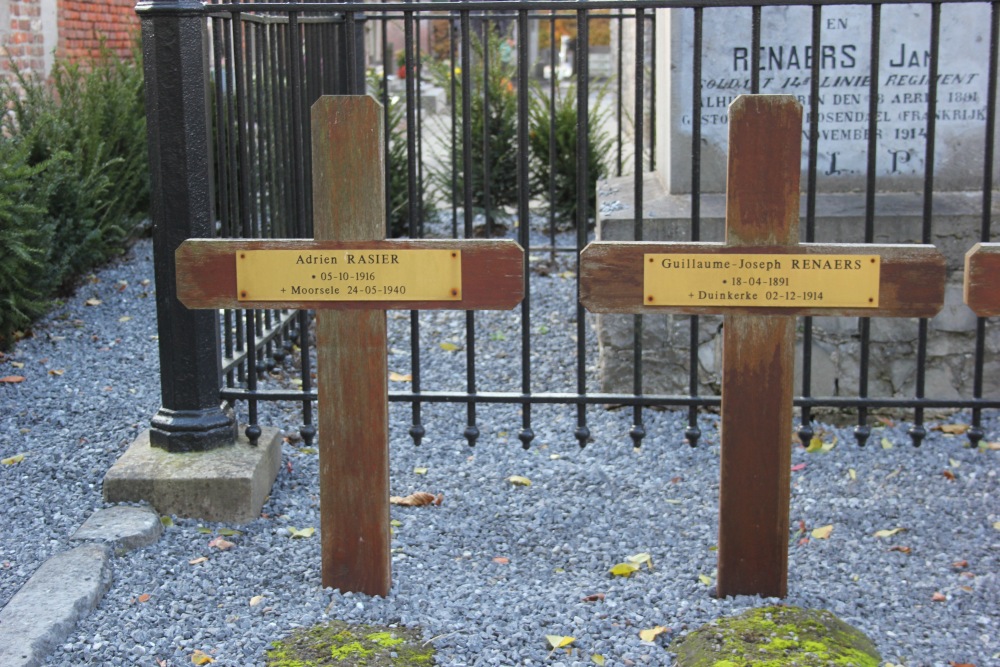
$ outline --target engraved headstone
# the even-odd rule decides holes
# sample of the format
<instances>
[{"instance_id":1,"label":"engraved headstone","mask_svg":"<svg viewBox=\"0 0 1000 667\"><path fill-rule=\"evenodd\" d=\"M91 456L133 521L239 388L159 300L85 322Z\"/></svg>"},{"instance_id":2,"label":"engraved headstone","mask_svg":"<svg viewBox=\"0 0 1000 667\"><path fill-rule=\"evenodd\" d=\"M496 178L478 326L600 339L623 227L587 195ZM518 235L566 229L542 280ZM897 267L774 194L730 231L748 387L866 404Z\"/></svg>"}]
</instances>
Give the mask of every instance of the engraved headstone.
<instances>
[{"instance_id":1,"label":"engraved headstone","mask_svg":"<svg viewBox=\"0 0 1000 667\"><path fill-rule=\"evenodd\" d=\"M872 75L878 86L876 165L879 191L918 192L923 186L931 57L931 5L881 5L877 70L872 68L871 37L872 9L864 5L824 5L820 19L821 43L819 54L812 53L813 8L805 6L763 7L760 15L759 94L793 94L804 107L804 133L809 127L813 60L819 60L819 136L817 163L825 193L864 190L868 156L869 96ZM982 186L989 67L990 7L985 3L941 5L937 82L935 188L945 191L977 190ZM752 92L751 8L705 8L703 13L701 73L702 192L721 192L724 186L729 104L739 95ZM666 94L662 99L668 130L657 132L657 163L670 193L691 192L691 164L694 14L689 10L662 10L661 36L670 60L656 70ZM1000 183L1000 171L994 168L994 184ZM996 155L993 167L1000 165L1000 155Z\"/></svg>"}]
</instances>

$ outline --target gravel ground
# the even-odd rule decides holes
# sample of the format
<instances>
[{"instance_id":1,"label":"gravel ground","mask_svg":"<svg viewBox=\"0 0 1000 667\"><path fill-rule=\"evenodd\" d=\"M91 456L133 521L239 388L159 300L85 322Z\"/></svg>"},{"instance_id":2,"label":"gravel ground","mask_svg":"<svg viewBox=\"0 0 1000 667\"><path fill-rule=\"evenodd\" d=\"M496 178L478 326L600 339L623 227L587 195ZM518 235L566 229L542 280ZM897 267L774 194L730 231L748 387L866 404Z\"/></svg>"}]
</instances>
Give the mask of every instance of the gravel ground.
<instances>
[{"instance_id":1,"label":"gravel ground","mask_svg":"<svg viewBox=\"0 0 1000 667\"><path fill-rule=\"evenodd\" d=\"M115 586L46 665L189 665L196 649L213 657L218 665L263 665L268 644L296 628L328 619L419 626L443 665L589 665L598 653L611 665L670 665L669 639L719 617L765 603L757 598L712 599L716 553L719 442L716 417L702 417L703 440L696 449L683 444L683 417L671 412L646 411L648 437L638 452L627 437L632 411L591 408L587 414L594 441L582 451L573 436L576 409L559 406L533 407L534 446L525 452L517 439L522 417L510 406L480 406L477 419L482 434L475 449L464 444L465 406L429 405L422 408L428 435L418 448L409 440L410 406L391 405L392 493L427 491L445 496L441 507L393 508L393 590L386 600L321 589L319 538L290 539L288 527L318 527L317 453L293 437L284 445L282 470L261 518L242 527L225 552L208 545L222 525L177 518L159 542L115 560ZM793 452L788 604L829 609L869 635L894 666L1000 665L1000 567L998 451L968 449L965 438L931 429L923 448L911 448L904 424L876 424L870 446L857 448L848 429L819 425L830 452ZM150 244L143 240L126 259L95 274L0 361L0 376L23 375L23 383L0 383L0 457L24 453L23 462L0 466L5 511L0 539L0 605L4 604L46 558L69 547L68 537L99 506L102 476L142 429L159 404ZM575 282L560 269L533 279L532 348L536 390L574 390ZM476 315L480 391L520 389L518 312ZM464 313L421 314L424 389L464 389ZM409 373L408 314L390 313L390 370ZM612 578L608 568L641 551L651 554L653 567L626 578ZM299 419L292 406L264 406L262 421L294 433ZM573 636L572 652L550 650L545 635ZM1000 441L997 411L986 414L987 442ZM658 625L671 629L652 642L641 642L638 631ZM828 539L811 538L812 529L832 524ZM528 477L531 486L515 486L506 480L513 475ZM458 351L441 350L440 342L454 342ZM887 538L874 533L899 529Z\"/></svg>"}]
</instances>

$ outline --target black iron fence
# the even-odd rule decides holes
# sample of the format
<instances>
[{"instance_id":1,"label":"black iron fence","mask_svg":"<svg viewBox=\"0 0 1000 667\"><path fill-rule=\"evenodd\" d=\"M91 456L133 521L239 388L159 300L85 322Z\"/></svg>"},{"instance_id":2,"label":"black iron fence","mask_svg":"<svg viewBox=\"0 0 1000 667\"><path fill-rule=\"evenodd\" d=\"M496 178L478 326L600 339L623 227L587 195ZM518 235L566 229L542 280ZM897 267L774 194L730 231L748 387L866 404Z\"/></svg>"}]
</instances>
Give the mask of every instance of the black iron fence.
<instances>
[{"instance_id":1,"label":"black iron fence","mask_svg":"<svg viewBox=\"0 0 1000 667\"><path fill-rule=\"evenodd\" d=\"M949 235L966 247L996 238L994 211L998 7L982 2L909 5L904 27L882 21L899 3L854 3L849 24L839 3L606 1L360 3L147 1L140 2L147 73L164 408L153 419L153 443L175 450L208 448L232 437L232 419L220 401L246 405L249 437L257 437L259 401L286 401L301 405L303 437L313 438L315 390L309 336L310 312L226 310L220 314L185 311L173 295L173 248L189 236L311 237L309 107L320 95L373 92L383 103L386 125L387 235L497 235L517 219L512 235L532 255L573 266L605 212L595 200L595 176L614 179L631 198L633 238L649 237L649 172L666 173L664 188L685 203L684 239L701 240L706 202L718 191L710 147L725 124L725 104L740 92L790 92L802 98L807 117L804 158L804 241L816 240L824 193L856 193L862 202L860 236L841 241L874 242L882 190L906 191L919 200L919 229L910 242L934 243L942 191L959 190L976 202L968 224L949 219ZM509 392L477 392L475 315L466 315L466 390L442 390L422 383L419 316L410 313L411 391L392 391L389 400L413 404L413 438L423 435L420 406L434 401L468 406L467 439L475 441L477 404L506 403L522 406L521 442L531 444L533 404L575 405L577 439L588 442L588 408L597 405L631 406L635 444L644 437L643 412L654 406L689 410L688 440L698 442L698 409L720 405L720 396L704 393L699 317L688 318L687 394L645 393L643 319L634 320L632 387L609 389L591 377L593 318L576 306L574 386L563 392L538 390L532 380L531 290L520 308L520 388ZM982 411L1000 407L1000 396L983 396L989 356L997 354L997 332L984 317L975 319L962 351L973 376L958 396L926 395L926 358L937 332L925 319L916 323L916 373L907 395L870 395L871 320L857 320L857 386L852 395L815 395L812 378L815 322L801 318L800 436L808 440L815 409L855 409L858 441L866 442L872 409L905 410L915 445L923 440L926 409L971 409L970 441L982 439ZM949 10L958 6L979 8L986 42L975 66L951 64L941 49L962 34L949 22ZM884 53L885 34L913 33L898 52ZM775 35L791 11L808 29ZM274 379L277 368L294 369L295 383ZM961 122L969 131L941 133L945 123ZM902 68L882 75L886 62Z\"/></svg>"}]
</instances>

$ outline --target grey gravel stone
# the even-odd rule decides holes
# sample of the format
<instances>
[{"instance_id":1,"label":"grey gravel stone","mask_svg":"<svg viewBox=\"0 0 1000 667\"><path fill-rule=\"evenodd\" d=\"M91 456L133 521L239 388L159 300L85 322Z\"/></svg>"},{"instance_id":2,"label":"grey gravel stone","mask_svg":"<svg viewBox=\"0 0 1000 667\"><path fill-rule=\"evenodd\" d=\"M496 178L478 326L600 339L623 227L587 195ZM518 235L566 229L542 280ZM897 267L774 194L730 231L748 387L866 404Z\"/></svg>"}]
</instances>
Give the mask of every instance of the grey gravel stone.
<instances>
[{"instance_id":1,"label":"grey gravel stone","mask_svg":"<svg viewBox=\"0 0 1000 667\"><path fill-rule=\"evenodd\" d=\"M592 440L582 451L575 437L576 406L532 405L530 417L535 437L527 451L518 439L523 417L518 406L478 404L475 418L482 435L472 449L462 436L468 415L465 404L425 404L421 410L427 436L418 448L407 435L413 415L410 405L390 403L390 486L395 496L424 490L445 495L441 507L393 508L393 588L385 600L323 589L320 580L320 536L291 540L287 528L319 527L317 452L291 439L282 445L281 471L260 518L240 526L176 518L158 541L114 560L115 582L100 604L45 660L49 666L190 664L194 650L204 651L222 665L262 665L269 643L302 626L335 618L355 622L420 626L442 665L593 665L590 655L602 654L610 665L671 665L668 641L710 621L774 601L747 597L713 600L701 576L714 581L718 519L719 421L713 413L699 416L699 447L685 445L686 411L643 411L647 436L637 452L628 436L633 410L586 409ZM1000 665L1000 636L992 619L1000 618L999 451L969 449L966 438L932 429L940 419L927 417L928 437L920 449L909 446L908 423L869 422L874 429L867 448L854 445L853 423L813 425L834 448L826 454L794 450L792 481L788 604L831 611L872 638L886 661L907 667L947 667L949 662ZM129 259L98 272L11 351L0 372L26 376L23 383L0 387L0 453L26 453L21 464L0 467L5 529L0 532L0 606L9 600L48 557L66 549L71 535L102 503L100 480L159 407L155 321L150 245L142 241ZM562 253L546 276L531 273L531 374L535 391L576 393L576 305L573 254ZM478 391L520 391L520 310L474 314ZM418 315L422 390L466 391L465 354L441 349L447 339L466 347L466 313L423 312ZM389 311L389 370L412 372L409 312ZM302 422L298 404L260 403L261 423L293 434ZM625 579L611 577L608 568L641 551L652 554L653 566ZM267 388L289 387L298 369L291 354L260 385ZM800 521L808 530L832 523L831 537L799 544ZM574 635L574 651L551 653L545 635ZM1000 441L997 410L982 411L987 442ZM651 645L640 640L638 630L659 625L671 628ZM591 315L586 315L587 365L596 363ZM209 545L224 530L233 547L224 551ZM506 481L512 475L527 476L533 486L516 487ZM906 528L889 538L875 537L876 530ZM962 422L970 416L960 412L945 421ZM582 601L601 592L604 601Z\"/></svg>"}]
</instances>

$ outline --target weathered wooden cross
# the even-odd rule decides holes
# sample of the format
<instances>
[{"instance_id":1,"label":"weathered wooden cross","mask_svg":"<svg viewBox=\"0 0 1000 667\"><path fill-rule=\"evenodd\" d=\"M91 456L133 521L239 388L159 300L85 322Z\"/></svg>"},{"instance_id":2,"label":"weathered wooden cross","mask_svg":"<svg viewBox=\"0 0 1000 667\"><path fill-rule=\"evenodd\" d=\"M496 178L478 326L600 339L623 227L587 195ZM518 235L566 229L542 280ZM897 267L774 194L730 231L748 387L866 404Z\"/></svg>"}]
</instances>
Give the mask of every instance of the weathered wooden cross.
<instances>
[{"instance_id":1,"label":"weathered wooden cross","mask_svg":"<svg viewBox=\"0 0 1000 667\"><path fill-rule=\"evenodd\" d=\"M178 297L188 308L283 308L316 309L319 409L320 500L323 586L385 597L391 587L389 496L386 316L387 309L512 309L523 299L524 251L515 242L500 240L382 240L385 232L384 138L380 105L369 96L325 96L312 106L314 240L187 240L176 250Z\"/></svg>"},{"instance_id":2,"label":"weathered wooden cross","mask_svg":"<svg viewBox=\"0 0 1000 667\"><path fill-rule=\"evenodd\" d=\"M943 302L945 261L936 249L923 245L799 244L799 195L802 124L802 107L790 96L755 95L738 97L729 108L730 129L725 243L593 242L582 252L581 301L593 313L640 313L725 314L723 343L720 512L718 548L717 591L720 597L741 594L784 597L787 591L793 375L796 315L926 317L936 314Z\"/></svg>"},{"instance_id":3,"label":"weathered wooden cross","mask_svg":"<svg viewBox=\"0 0 1000 667\"><path fill-rule=\"evenodd\" d=\"M966 253L965 265L964 297L967 305L980 317L1000 316L1000 243L978 243Z\"/></svg>"}]
</instances>

